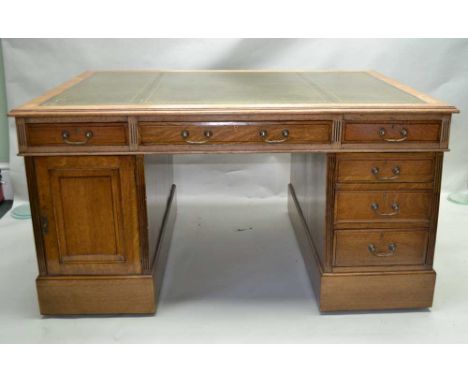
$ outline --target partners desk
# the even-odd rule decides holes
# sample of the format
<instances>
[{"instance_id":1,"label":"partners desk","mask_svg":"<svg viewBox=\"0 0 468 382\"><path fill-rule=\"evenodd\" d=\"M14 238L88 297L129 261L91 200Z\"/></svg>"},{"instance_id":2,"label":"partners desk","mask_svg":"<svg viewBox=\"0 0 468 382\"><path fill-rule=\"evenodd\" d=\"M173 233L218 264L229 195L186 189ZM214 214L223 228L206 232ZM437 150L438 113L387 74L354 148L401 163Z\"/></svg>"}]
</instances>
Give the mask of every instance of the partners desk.
<instances>
[{"instance_id":1,"label":"partners desk","mask_svg":"<svg viewBox=\"0 0 468 382\"><path fill-rule=\"evenodd\" d=\"M288 204L289 214L322 312L335 311L431 307L436 277L433 264L438 214L443 152L448 150L451 116L457 109L374 72L238 71L107 71L85 73L11 112L16 120L19 151L25 160L39 272L36 282L41 314L84 314L155 313L176 213L176 187L173 183L172 155L188 153L292 153Z\"/></svg>"}]
</instances>

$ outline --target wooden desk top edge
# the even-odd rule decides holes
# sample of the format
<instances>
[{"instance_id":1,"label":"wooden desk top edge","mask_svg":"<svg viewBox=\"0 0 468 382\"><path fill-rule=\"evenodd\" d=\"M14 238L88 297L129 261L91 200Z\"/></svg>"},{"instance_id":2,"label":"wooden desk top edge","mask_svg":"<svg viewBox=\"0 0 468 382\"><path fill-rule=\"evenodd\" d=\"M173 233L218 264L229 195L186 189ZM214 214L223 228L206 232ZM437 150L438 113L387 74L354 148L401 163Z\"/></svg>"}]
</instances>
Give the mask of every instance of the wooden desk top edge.
<instances>
[{"instance_id":1,"label":"wooden desk top edge","mask_svg":"<svg viewBox=\"0 0 468 382\"><path fill-rule=\"evenodd\" d=\"M447 113L460 113L457 108L410 87L375 71L341 70L315 70L311 71L297 70L104 70L100 71L87 71L58 86L38 97L12 110L7 114L11 117L56 116L113 116L131 115L204 114L212 115L221 114L264 114L277 113L292 114L341 113L382 113L391 112L414 113L426 112ZM110 72L134 73L143 72L149 72L204 73L208 72L291 73L366 73L408 94L418 98L425 102L416 104L380 103L358 103L282 104L261 104L250 107L232 104L226 105L175 105L165 106L155 105L88 105L66 106L42 106L43 103L97 73L108 73Z\"/></svg>"}]
</instances>

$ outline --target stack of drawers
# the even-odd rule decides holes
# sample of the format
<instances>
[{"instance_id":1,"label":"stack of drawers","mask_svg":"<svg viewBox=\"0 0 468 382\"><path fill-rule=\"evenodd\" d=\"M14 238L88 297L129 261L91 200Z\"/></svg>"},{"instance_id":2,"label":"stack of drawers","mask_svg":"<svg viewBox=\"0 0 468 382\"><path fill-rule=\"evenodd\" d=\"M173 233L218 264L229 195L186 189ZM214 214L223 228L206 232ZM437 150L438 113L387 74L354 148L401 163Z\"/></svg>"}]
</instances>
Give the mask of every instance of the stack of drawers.
<instances>
[{"instance_id":1,"label":"stack of drawers","mask_svg":"<svg viewBox=\"0 0 468 382\"><path fill-rule=\"evenodd\" d=\"M435 220L437 216L438 196L436 176L436 161L438 153L343 153L336 156L334 212L333 221L333 245L331 265L333 272L349 272L423 270L432 268L432 255L435 233Z\"/></svg>"}]
</instances>

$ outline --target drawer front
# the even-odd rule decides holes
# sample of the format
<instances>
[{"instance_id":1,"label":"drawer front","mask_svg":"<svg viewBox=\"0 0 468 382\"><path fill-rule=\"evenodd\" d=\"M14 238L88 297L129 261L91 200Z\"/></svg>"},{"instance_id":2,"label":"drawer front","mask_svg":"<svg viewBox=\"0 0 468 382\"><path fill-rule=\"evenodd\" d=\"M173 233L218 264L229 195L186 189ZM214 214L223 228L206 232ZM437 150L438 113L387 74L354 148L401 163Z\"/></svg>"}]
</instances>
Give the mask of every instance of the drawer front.
<instances>
[{"instance_id":1,"label":"drawer front","mask_svg":"<svg viewBox=\"0 0 468 382\"><path fill-rule=\"evenodd\" d=\"M366 266L407 265L423 265L425 262L428 237L428 230L337 230L335 233L335 243L334 266L341 267Z\"/></svg>"},{"instance_id":2,"label":"drawer front","mask_svg":"<svg viewBox=\"0 0 468 382\"><path fill-rule=\"evenodd\" d=\"M405 122L394 122L390 121L386 122L378 122L380 121L370 122L346 122L344 128L343 143L366 143L403 145L406 143L440 143L441 121Z\"/></svg>"},{"instance_id":3,"label":"drawer front","mask_svg":"<svg viewBox=\"0 0 468 382\"><path fill-rule=\"evenodd\" d=\"M41 123L27 124L26 128L27 136L27 142L29 146L67 146L71 147L88 146L123 146L128 145L128 125L124 122L116 122L112 123Z\"/></svg>"},{"instance_id":4,"label":"drawer front","mask_svg":"<svg viewBox=\"0 0 468 382\"><path fill-rule=\"evenodd\" d=\"M185 123L171 122L163 123L141 121L139 124L140 144L145 145L171 144L175 145L226 144L312 144L328 144L331 140L332 121L295 122L265 122L257 123L233 122Z\"/></svg>"},{"instance_id":5,"label":"drawer front","mask_svg":"<svg viewBox=\"0 0 468 382\"><path fill-rule=\"evenodd\" d=\"M403 191L338 191L336 194L335 223L352 222L386 222L391 221L400 222L405 221L428 224L430 218L430 214L432 197L432 192L428 191L419 191L415 192Z\"/></svg>"},{"instance_id":6,"label":"drawer front","mask_svg":"<svg viewBox=\"0 0 468 382\"><path fill-rule=\"evenodd\" d=\"M365 182L432 182L434 175L434 166L433 155L423 154L419 156L413 156L406 155L396 156L381 154L377 156L376 154L370 154L338 159L337 181L342 183Z\"/></svg>"}]
</instances>

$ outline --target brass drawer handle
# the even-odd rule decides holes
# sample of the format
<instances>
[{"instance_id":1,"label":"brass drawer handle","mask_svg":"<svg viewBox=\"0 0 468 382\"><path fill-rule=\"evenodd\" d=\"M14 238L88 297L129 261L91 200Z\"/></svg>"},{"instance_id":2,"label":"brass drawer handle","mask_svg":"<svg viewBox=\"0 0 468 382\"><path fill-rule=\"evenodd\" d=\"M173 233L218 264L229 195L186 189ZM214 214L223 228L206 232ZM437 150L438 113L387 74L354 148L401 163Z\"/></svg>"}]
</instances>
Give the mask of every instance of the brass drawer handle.
<instances>
[{"instance_id":1,"label":"brass drawer handle","mask_svg":"<svg viewBox=\"0 0 468 382\"><path fill-rule=\"evenodd\" d=\"M271 144L282 143L288 140L289 136L289 131L288 129L284 129L281 134L285 138L277 140L272 140L267 138L268 134L269 133L265 130L261 130L259 133L260 137L262 137L264 142Z\"/></svg>"},{"instance_id":2,"label":"brass drawer handle","mask_svg":"<svg viewBox=\"0 0 468 382\"><path fill-rule=\"evenodd\" d=\"M380 137L382 137L383 140L387 142L401 142L406 140L407 138L408 140L408 131L406 128L402 128L400 131L401 138L394 139L388 138L384 138L386 134L386 130L385 128L381 128L378 133Z\"/></svg>"},{"instance_id":3,"label":"brass drawer handle","mask_svg":"<svg viewBox=\"0 0 468 382\"><path fill-rule=\"evenodd\" d=\"M400 167L398 166L394 166L392 170L393 176L385 177L383 177L379 176L380 171L379 167L373 167L371 168L371 172L375 177L378 180L390 180L397 179L399 176L401 172Z\"/></svg>"},{"instance_id":4,"label":"brass drawer handle","mask_svg":"<svg viewBox=\"0 0 468 382\"><path fill-rule=\"evenodd\" d=\"M397 248L397 245L394 243L390 243L388 246L388 252L379 252L374 244L373 245L372 243L368 245L368 249L371 254L378 257L383 257L394 256Z\"/></svg>"},{"instance_id":5,"label":"brass drawer handle","mask_svg":"<svg viewBox=\"0 0 468 382\"><path fill-rule=\"evenodd\" d=\"M203 135L204 135L207 139L200 141L196 141L190 140L188 139L190 135L189 131L185 130L184 129L181 133L181 136L186 143L193 144L204 144L208 142L213 135L212 131L208 130L204 131Z\"/></svg>"},{"instance_id":6,"label":"brass drawer handle","mask_svg":"<svg viewBox=\"0 0 468 382\"><path fill-rule=\"evenodd\" d=\"M85 140L81 141L73 141L69 140L70 136L70 133L67 131L63 131L62 134L62 139L64 142L65 143L71 145L83 145L88 143L89 141L93 136L93 132L91 131L87 131L85 134Z\"/></svg>"},{"instance_id":7,"label":"brass drawer handle","mask_svg":"<svg viewBox=\"0 0 468 382\"><path fill-rule=\"evenodd\" d=\"M394 216L398 214L399 214L400 210L398 203L394 202L392 203L391 207L393 211L394 212L384 213L379 211L380 206L379 205L379 204L375 202L371 204L371 208L377 215L382 216Z\"/></svg>"}]
</instances>

